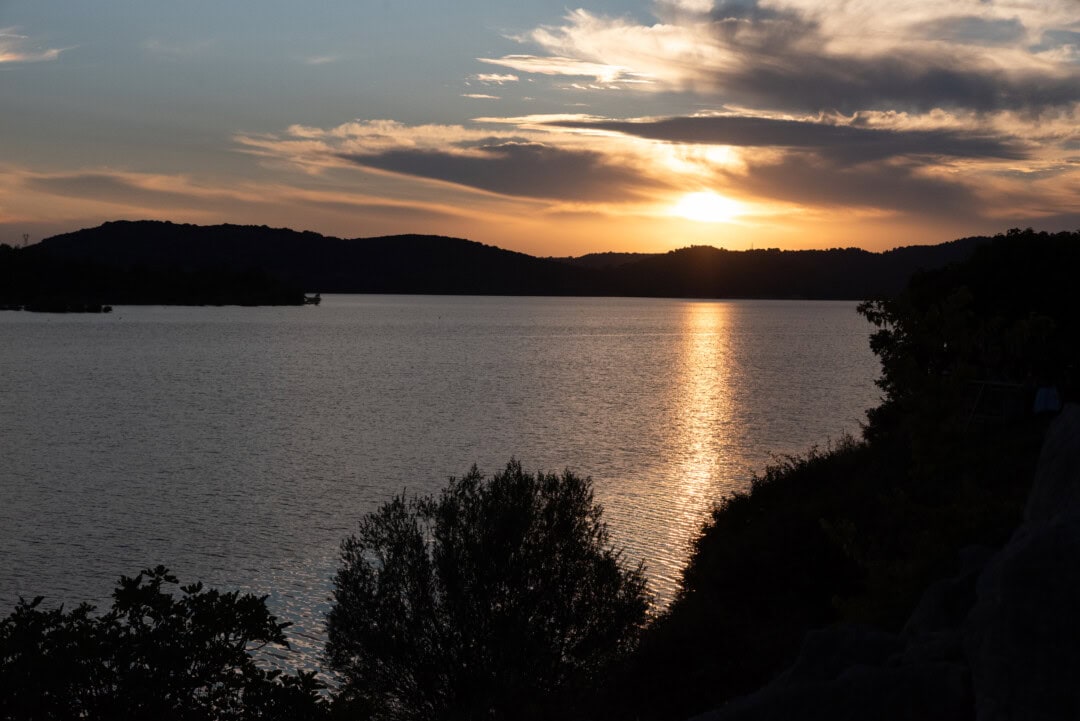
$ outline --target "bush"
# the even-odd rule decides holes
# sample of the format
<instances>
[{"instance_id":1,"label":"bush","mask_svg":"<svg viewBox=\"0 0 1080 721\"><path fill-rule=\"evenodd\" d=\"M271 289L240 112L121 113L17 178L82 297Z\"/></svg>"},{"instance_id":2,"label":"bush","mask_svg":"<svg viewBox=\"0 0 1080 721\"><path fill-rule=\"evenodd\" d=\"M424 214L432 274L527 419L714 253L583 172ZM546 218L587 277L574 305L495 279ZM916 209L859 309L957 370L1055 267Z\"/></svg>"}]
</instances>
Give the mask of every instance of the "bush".
<instances>
[{"instance_id":1,"label":"bush","mask_svg":"<svg viewBox=\"0 0 1080 721\"><path fill-rule=\"evenodd\" d=\"M608 700L609 719L685 719L714 708L733 697L756 690L792 662L806 630L832 623L837 617L834 599L858 591L863 572L833 527L840 527L864 501L860 489L868 462L866 446L845 438L824 452L813 449L803 456L783 458L754 479L750 491L735 493L718 504L696 540L675 600L645 633L634 657L617 676Z\"/></svg>"},{"instance_id":2,"label":"bush","mask_svg":"<svg viewBox=\"0 0 1080 721\"><path fill-rule=\"evenodd\" d=\"M298 721L323 717L326 706L317 693L322 686L310 672L291 677L258 668L248 651L254 645L276 644L288 646L282 630L289 624L278 623L265 607L265 598L206 590L199 584L184 586L179 600L162 589L178 580L160 565L133 578L121 577L110 612L95 617L93 605L83 604L70 611L40 609L41 597L19 603L12 614L0 622L0 719L171 719L221 721L233 719L286 719Z\"/></svg>"},{"instance_id":3,"label":"bush","mask_svg":"<svg viewBox=\"0 0 1080 721\"><path fill-rule=\"evenodd\" d=\"M566 717L582 701L584 692L633 647L647 616L649 597L641 565L628 569L610 543L599 505L594 503L591 482L567 471L562 474L527 473L513 460L504 471L486 479L475 467L461 479L452 478L439 497L396 498L362 520L357 534L342 542L342 567L335 577L334 604L328 616L328 660L344 679L337 703L380 719L516 719Z\"/></svg>"}]
</instances>

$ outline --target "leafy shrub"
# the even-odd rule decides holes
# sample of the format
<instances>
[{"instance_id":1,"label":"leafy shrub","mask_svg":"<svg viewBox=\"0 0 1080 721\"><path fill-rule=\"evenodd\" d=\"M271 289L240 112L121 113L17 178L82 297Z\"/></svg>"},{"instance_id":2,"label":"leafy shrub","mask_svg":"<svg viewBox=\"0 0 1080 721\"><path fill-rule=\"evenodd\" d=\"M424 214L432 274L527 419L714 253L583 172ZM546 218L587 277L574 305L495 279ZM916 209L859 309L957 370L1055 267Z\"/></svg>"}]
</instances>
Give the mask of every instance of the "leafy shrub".
<instances>
[{"instance_id":1,"label":"leafy shrub","mask_svg":"<svg viewBox=\"0 0 1080 721\"><path fill-rule=\"evenodd\" d=\"M619 672L605 705L612 710L605 718L684 719L714 707L734 696L754 691L791 662L807 629L829 624L838 618L835 597L858 591L863 572L838 528L844 526L859 498L844 499L861 484L867 461L865 446L846 438L827 451L810 450L805 456L783 458L754 480L750 491L725 498L715 509L696 541L675 602L645 633L635 657Z\"/></svg>"},{"instance_id":2,"label":"leafy shrub","mask_svg":"<svg viewBox=\"0 0 1080 721\"><path fill-rule=\"evenodd\" d=\"M287 677L258 667L249 652L254 645L287 645L283 630L289 624L277 622L265 607L265 597L205 590L200 583L182 587L179 600L162 588L178 582L162 565L131 578L121 577L110 612L95 617L93 605L83 604L70 611L40 609L41 597L19 603L13 613L0 622L0 719L161 719L221 721L236 719L311 719L323 717L326 706L317 693L322 686L310 672Z\"/></svg>"},{"instance_id":3,"label":"leafy shrub","mask_svg":"<svg viewBox=\"0 0 1080 721\"><path fill-rule=\"evenodd\" d=\"M514 461L488 479L475 468L450 484L438 497L396 498L362 520L357 534L343 541L342 566L335 579L334 604L328 616L328 660L344 679L338 705L382 719L517 719L566 717L612 662L629 652L646 620L649 598L641 566L628 569L612 547L588 478L583 479L566 470L562 475L526 472Z\"/></svg>"}]
</instances>

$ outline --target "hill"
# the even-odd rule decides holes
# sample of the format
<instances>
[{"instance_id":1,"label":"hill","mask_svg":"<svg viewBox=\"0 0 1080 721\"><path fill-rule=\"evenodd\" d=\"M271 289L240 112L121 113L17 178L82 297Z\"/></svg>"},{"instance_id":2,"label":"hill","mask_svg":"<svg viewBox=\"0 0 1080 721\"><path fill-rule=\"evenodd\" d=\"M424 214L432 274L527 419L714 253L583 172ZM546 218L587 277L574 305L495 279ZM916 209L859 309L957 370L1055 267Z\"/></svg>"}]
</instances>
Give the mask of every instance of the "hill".
<instances>
[{"instance_id":1,"label":"hill","mask_svg":"<svg viewBox=\"0 0 1080 721\"><path fill-rule=\"evenodd\" d=\"M968 238L933 246L911 246L877 254L859 249L731 251L702 245L660 254L602 253L573 258L540 258L467 240L437 236L408 235L347 239L263 226L202 226L153 221L119 221L46 239L29 250L63 260L99 263L109 267L194 272L260 272L286 285L310 292L510 295L586 295L664 297L853 299L888 297L900 292L915 271L938 268L967 257L984 238Z\"/></svg>"},{"instance_id":2,"label":"hill","mask_svg":"<svg viewBox=\"0 0 1080 721\"><path fill-rule=\"evenodd\" d=\"M310 292L529 295L584 295L597 285L589 271L466 240L437 236L406 235L347 240L306 232L255 226L220 225L204 226L151 221L120 221L49 238L38 244L42 252L67 259L92 260L114 266L134 266L196 270L225 269L262 272Z\"/></svg>"}]
</instances>

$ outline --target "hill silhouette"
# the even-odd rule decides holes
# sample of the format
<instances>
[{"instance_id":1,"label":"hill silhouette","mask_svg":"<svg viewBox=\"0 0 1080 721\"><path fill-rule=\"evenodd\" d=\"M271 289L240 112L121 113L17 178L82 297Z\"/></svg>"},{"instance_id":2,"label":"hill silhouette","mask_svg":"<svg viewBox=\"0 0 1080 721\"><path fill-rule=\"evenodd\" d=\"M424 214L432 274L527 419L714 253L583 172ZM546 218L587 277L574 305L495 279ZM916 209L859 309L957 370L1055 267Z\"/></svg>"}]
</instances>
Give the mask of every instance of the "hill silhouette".
<instances>
[{"instance_id":1,"label":"hill silhouette","mask_svg":"<svg viewBox=\"0 0 1080 721\"><path fill-rule=\"evenodd\" d=\"M583 294L596 285L590 271L466 240L438 236L404 235L347 240L313 233L257 226L218 225L202 226L152 221L119 221L46 239L39 244L43 252L67 259L91 260L115 266L139 265L150 268L182 268L186 270L217 270L260 271L310 292L529 295L556 295Z\"/></svg>"},{"instance_id":2,"label":"hill silhouette","mask_svg":"<svg viewBox=\"0 0 1080 721\"><path fill-rule=\"evenodd\" d=\"M605 295L657 297L856 299L888 297L900 292L914 271L937 268L968 257L985 238L967 238L933 246L909 246L878 254L856 248L784 251L778 249L734 251L699 245L662 254L598 253L575 258L540 258L462 239L438 236L408 235L346 239L265 226L202 226L155 221L119 221L52 237L26 250L69 261L90 262L113 268L195 273L258 273L305 292L510 295Z\"/></svg>"}]
</instances>

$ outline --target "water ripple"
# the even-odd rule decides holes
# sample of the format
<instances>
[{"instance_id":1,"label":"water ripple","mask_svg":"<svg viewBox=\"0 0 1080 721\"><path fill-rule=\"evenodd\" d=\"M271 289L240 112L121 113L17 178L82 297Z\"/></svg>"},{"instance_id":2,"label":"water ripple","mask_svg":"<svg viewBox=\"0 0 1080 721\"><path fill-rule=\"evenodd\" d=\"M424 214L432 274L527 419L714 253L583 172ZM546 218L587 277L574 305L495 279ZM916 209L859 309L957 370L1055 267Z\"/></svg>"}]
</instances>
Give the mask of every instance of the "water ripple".
<instances>
[{"instance_id":1,"label":"water ripple","mask_svg":"<svg viewBox=\"0 0 1080 721\"><path fill-rule=\"evenodd\" d=\"M116 578L162 562L184 580L269 595L268 604L290 626L291 663L317 667L338 545L358 519L398 492L433 493L474 463L491 472L516 456L529 469L572 470L592 476L614 539L631 563L643 559L661 604L672 599L692 540L715 502L745 486L775 453L795 452L857 428L864 410L876 403L877 365L867 346L869 327L855 314L853 303L607 299L326 296L320 308L122 308L105 317L0 313L0 612L23 596L46 595L52 603L107 600Z\"/></svg>"}]
</instances>

